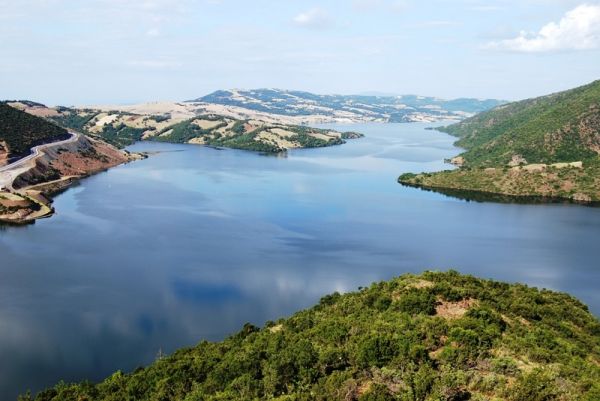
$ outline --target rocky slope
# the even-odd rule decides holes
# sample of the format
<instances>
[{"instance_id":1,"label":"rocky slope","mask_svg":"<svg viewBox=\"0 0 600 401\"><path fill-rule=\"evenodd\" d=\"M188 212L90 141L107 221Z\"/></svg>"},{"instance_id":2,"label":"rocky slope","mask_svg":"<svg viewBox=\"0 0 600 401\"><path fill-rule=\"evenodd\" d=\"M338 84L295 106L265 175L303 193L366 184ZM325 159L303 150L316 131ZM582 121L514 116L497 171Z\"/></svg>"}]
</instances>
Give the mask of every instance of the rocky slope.
<instances>
[{"instance_id":1,"label":"rocky slope","mask_svg":"<svg viewBox=\"0 0 600 401\"><path fill-rule=\"evenodd\" d=\"M237 333L221 342L202 341L197 345L157 359L153 364L130 373L117 372L100 383L60 384L25 400L47 401L112 400L248 400L441 401L595 401L600 399L600 323L581 302L566 294L464 276L455 272L441 273L429 272L419 276L407 275L344 295L336 293L323 297L318 305L276 322L269 322L262 328L247 324Z\"/></svg>"}]
</instances>

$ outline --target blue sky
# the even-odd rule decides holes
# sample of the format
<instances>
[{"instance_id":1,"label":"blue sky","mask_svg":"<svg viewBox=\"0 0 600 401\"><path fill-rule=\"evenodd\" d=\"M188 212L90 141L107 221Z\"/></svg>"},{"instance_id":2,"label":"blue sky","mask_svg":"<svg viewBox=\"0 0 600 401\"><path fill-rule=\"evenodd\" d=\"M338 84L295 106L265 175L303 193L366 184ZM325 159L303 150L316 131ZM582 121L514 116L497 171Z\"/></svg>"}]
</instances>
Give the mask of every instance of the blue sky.
<instances>
[{"instance_id":1,"label":"blue sky","mask_svg":"<svg viewBox=\"0 0 600 401\"><path fill-rule=\"evenodd\" d=\"M374 92L429 95L447 98L464 97L519 99L570 88L600 78L600 2L561 0L278 0L85 0L0 0L0 99L25 98L52 104L72 105L191 99L218 89L270 87L345 94Z\"/></svg>"}]
</instances>

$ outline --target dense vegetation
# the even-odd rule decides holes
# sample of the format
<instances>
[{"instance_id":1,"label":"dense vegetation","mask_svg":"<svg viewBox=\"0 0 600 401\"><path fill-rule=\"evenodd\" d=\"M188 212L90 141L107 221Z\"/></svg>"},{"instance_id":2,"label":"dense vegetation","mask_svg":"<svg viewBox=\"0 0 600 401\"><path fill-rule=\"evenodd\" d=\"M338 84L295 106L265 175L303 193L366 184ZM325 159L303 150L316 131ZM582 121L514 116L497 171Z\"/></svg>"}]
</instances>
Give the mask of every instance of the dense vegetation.
<instances>
[{"instance_id":1,"label":"dense vegetation","mask_svg":"<svg viewBox=\"0 0 600 401\"><path fill-rule=\"evenodd\" d=\"M277 139L293 144L297 147L306 148L322 147L343 144L345 139L357 138L362 135L350 132L341 134L340 137L332 136L330 130L311 128L303 126L276 124L266 124L255 126L244 120L236 120L215 115L202 115L164 128L161 132L151 137L151 140L176 143L186 143L195 139L201 139L203 144L214 146L263 152L268 153L277 153L286 150ZM273 129L282 129L292 135L286 136L278 135ZM204 129L197 123L198 121L215 123ZM316 135L327 135L327 139L315 136ZM269 134L261 137L261 134Z\"/></svg>"},{"instance_id":2,"label":"dense vegetation","mask_svg":"<svg viewBox=\"0 0 600 401\"><path fill-rule=\"evenodd\" d=\"M12 107L4 103L0 103L0 142L6 142L10 158L17 158L25 156L29 154L32 147L46 143L69 138L68 132L64 129L42 118L34 116Z\"/></svg>"},{"instance_id":3,"label":"dense vegetation","mask_svg":"<svg viewBox=\"0 0 600 401\"><path fill-rule=\"evenodd\" d=\"M600 80L591 84L556 94L504 105L461 122L441 129L460 138L456 144L467 150L459 156L461 169L431 174L403 174L398 181L404 184L444 191L464 190L482 193L493 193L528 198L566 199L577 201L600 201ZM554 168L552 164L582 162L582 168Z\"/></svg>"},{"instance_id":4,"label":"dense vegetation","mask_svg":"<svg viewBox=\"0 0 600 401\"><path fill-rule=\"evenodd\" d=\"M152 365L128 373L116 372L101 383L59 384L32 397L24 396L22 400L50 401L113 400L354 400L459 401L463 400L514 401L597 401L600 397L600 323L581 302L566 294L474 278L451 271L446 273L427 272L419 276L407 275L344 295L336 293L323 297L317 306L276 322L269 322L261 329L247 323L240 332L218 343L204 341L195 346L158 359Z\"/></svg>"},{"instance_id":5,"label":"dense vegetation","mask_svg":"<svg viewBox=\"0 0 600 401\"><path fill-rule=\"evenodd\" d=\"M440 129L460 138L457 145L468 150L462 154L468 166L502 166L508 164L516 154L523 157L527 163L545 163L568 162L597 158L600 151L600 80L588 85L555 94L508 104L480 114L457 124Z\"/></svg>"},{"instance_id":6,"label":"dense vegetation","mask_svg":"<svg viewBox=\"0 0 600 401\"><path fill-rule=\"evenodd\" d=\"M115 126L111 124L106 124L102 129L99 135L100 138L109 143L120 148L123 148L141 140L145 129L141 128L133 128L121 123Z\"/></svg>"}]
</instances>

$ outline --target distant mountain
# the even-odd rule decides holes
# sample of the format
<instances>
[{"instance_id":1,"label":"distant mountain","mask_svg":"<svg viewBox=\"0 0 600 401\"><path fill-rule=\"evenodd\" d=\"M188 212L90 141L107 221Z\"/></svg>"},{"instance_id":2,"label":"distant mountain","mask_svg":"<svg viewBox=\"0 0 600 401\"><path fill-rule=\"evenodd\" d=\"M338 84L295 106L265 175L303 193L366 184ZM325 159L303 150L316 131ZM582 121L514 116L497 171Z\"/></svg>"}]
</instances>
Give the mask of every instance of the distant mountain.
<instances>
[{"instance_id":1,"label":"distant mountain","mask_svg":"<svg viewBox=\"0 0 600 401\"><path fill-rule=\"evenodd\" d=\"M398 179L403 184L443 191L473 191L478 193L508 195L524 198L528 197L600 202L600 80L584 86L562 92L500 106L459 123L440 129L460 138L456 144L467 151L452 160L461 169L431 174L404 174Z\"/></svg>"},{"instance_id":2,"label":"distant mountain","mask_svg":"<svg viewBox=\"0 0 600 401\"><path fill-rule=\"evenodd\" d=\"M404 122L427 121L460 120L482 111L487 110L505 102L497 100L483 100L462 98L453 100L445 100L432 97L426 97L413 95L393 96L345 95L319 95L307 92L274 89L234 90L220 90L199 98L189 101L240 107L257 111L288 116L325 116L340 121L355 121Z\"/></svg>"}]
</instances>

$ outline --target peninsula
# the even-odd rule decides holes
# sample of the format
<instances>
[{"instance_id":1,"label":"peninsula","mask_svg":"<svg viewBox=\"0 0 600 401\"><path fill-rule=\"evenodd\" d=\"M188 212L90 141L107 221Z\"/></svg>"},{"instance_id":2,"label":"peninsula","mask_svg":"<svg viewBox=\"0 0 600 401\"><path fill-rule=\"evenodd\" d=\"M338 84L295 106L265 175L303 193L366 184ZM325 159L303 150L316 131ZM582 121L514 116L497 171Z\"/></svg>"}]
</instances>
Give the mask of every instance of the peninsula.
<instances>
[{"instance_id":1,"label":"peninsula","mask_svg":"<svg viewBox=\"0 0 600 401\"><path fill-rule=\"evenodd\" d=\"M336 293L323 297L318 305L276 322L268 322L261 328L247 323L239 332L220 342L201 342L193 347L179 350L168 356L159 356L154 363L129 373L117 372L99 383L59 384L36 395L22 396L21 401L196 400L355 400L360 401L427 400L591 401L600 399L600 323L581 302L566 294L532 288L522 285L483 280L451 272L426 272L421 275L406 275L343 295Z\"/></svg>"}]
</instances>

